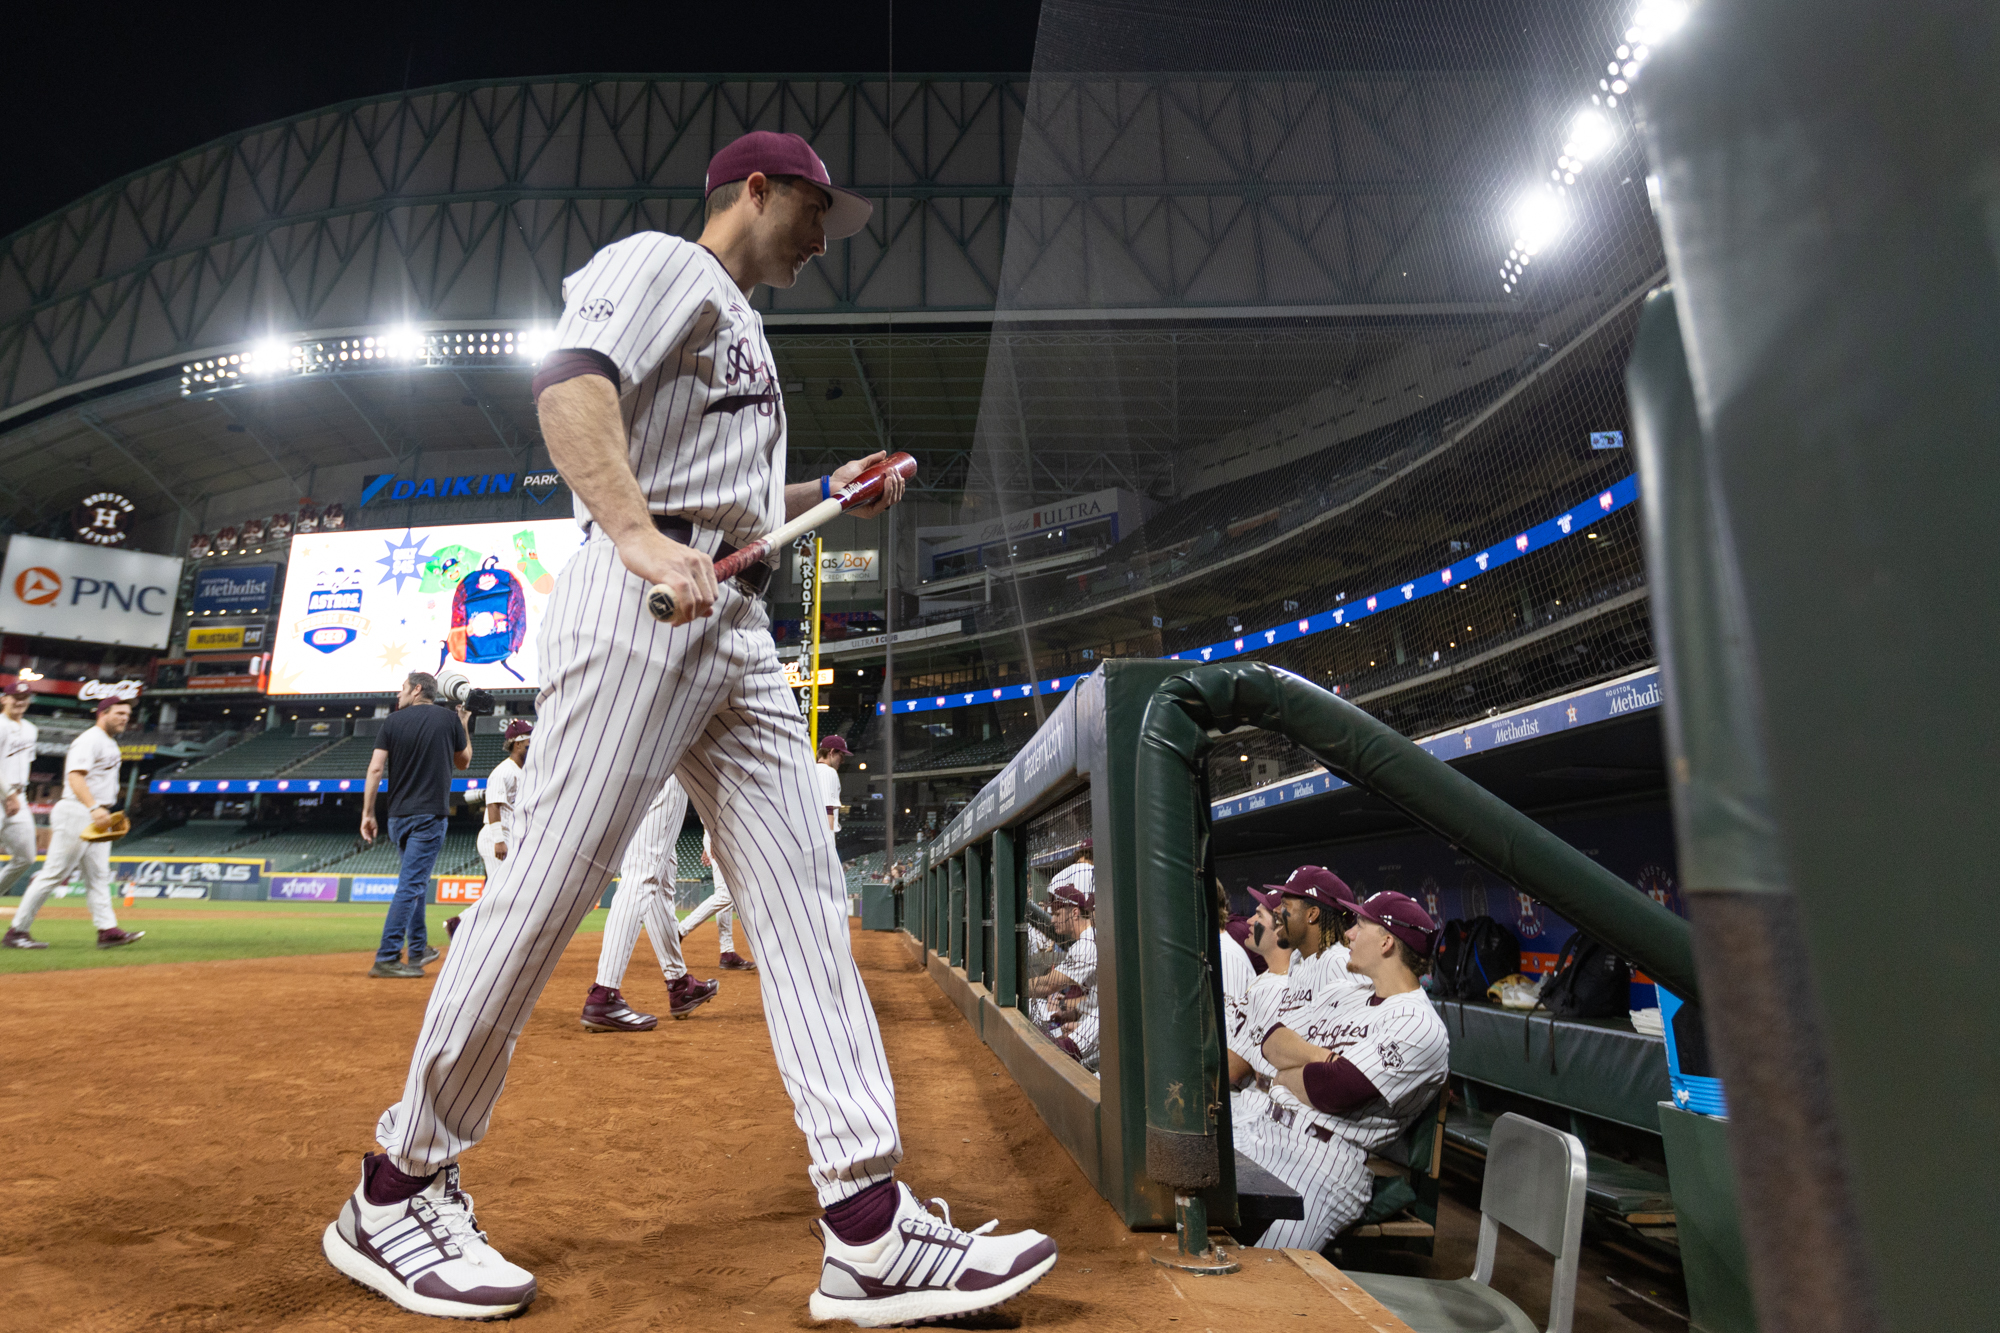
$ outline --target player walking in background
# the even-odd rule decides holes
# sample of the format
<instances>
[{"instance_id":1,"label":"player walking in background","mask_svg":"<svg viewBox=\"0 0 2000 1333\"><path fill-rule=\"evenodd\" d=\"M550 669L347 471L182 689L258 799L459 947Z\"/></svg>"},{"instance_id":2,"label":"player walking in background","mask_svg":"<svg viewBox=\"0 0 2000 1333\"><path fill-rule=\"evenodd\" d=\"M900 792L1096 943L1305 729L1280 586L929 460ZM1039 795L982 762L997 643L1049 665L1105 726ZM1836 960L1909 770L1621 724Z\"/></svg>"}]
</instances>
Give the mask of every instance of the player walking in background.
<instances>
[{"instance_id":1,"label":"player walking in background","mask_svg":"<svg viewBox=\"0 0 2000 1333\"><path fill-rule=\"evenodd\" d=\"M558 575L538 644L546 684L519 802L519 841L471 914L434 987L401 1099L383 1114L359 1184L323 1235L323 1250L339 1270L414 1311L467 1319L513 1314L534 1299L535 1279L488 1243L459 1184L458 1157L484 1137L519 1034L565 946L600 894L648 806L677 774L708 828L759 962L760 991L778 1065L808 1150L823 1216L824 1257L811 1313L875 1326L968 1313L997 1305L1037 1281L1056 1261L1055 1243L1037 1233L965 1232L926 1209L894 1175L903 1154L882 1038L851 950L842 867L821 819L824 803L795 701L781 673L761 595L770 563L718 587L713 559L779 528L876 460L787 486L783 396L751 292L759 283L788 288L826 242L860 230L871 206L830 184L823 163L798 136L753 132L723 149L709 166L705 227L699 244L645 232L608 246L563 284L565 309L535 385L543 434L589 539ZM672 623L653 620L645 605L655 584L672 597ZM879 501L852 511L867 518L901 499L901 478L891 476Z\"/></svg>"},{"instance_id":2,"label":"player walking in background","mask_svg":"<svg viewBox=\"0 0 2000 1333\"><path fill-rule=\"evenodd\" d=\"M1394 1140L1427 1107L1446 1082L1449 1058L1448 1033L1419 982L1438 937L1435 923L1412 898L1387 891L1349 909L1356 919L1347 932L1349 969L1369 982L1367 990L1348 990L1329 1005L1316 996L1292 1009L1261 1041L1262 1054L1278 1070L1265 1114L1252 1122L1240 1140L1243 1152L1296 1190L1306 1202L1303 1219L1273 1222L1258 1242L1262 1247L1318 1249L1361 1214L1373 1194L1367 1154Z\"/></svg>"},{"instance_id":3,"label":"player walking in background","mask_svg":"<svg viewBox=\"0 0 2000 1333\"><path fill-rule=\"evenodd\" d=\"M83 731L70 746L64 762L63 794L50 816L51 837L44 867L30 884L1 943L11 948L43 948L47 944L33 940L29 930L45 899L80 869L86 882L86 897L101 949L129 945L146 934L119 929L110 894L110 842L84 840L87 829L109 827L112 817L111 804L117 800L121 752L115 738L122 733L130 719L131 705L127 700L105 699L98 703L95 725Z\"/></svg>"},{"instance_id":4,"label":"player walking in background","mask_svg":"<svg viewBox=\"0 0 2000 1333\"><path fill-rule=\"evenodd\" d=\"M657 1016L633 1011L621 995L622 981L642 926L652 941L667 983L671 1018L686 1019L718 992L718 982L694 980L688 973L680 946L681 930L675 910L676 844L689 801L679 779L669 779L650 805L627 846L601 945L597 977L584 1005L580 1022L586 1030L597 1032L644 1032L657 1027Z\"/></svg>"},{"instance_id":5,"label":"player walking in background","mask_svg":"<svg viewBox=\"0 0 2000 1333\"><path fill-rule=\"evenodd\" d=\"M705 828L702 835L701 863L710 869L715 886L714 891L681 922L680 928L683 938L712 916L716 917L718 926L719 968L726 970L755 971L756 963L736 952L733 930L733 900L722 872L713 855L710 835Z\"/></svg>"},{"instance_id":6,"label":"player walking in background","mask_svg":"<svg viewBox=\"0 0 2000 1333\"><path fill-rule=\"evenodd\" d=\"M528 750L533 728L529 719L517 718L508 722L503 734L506 757L489 773L484 794L484 817L476 843L488 883L497 877L499 864L506 858L511 840L511 820L517 796L522 764ZM458 913L443 922L448 937L454 936L464 913Z\"/></svg>"},{"instance_id":7,"label":"player walking in background","mask_svg":"<svg viewBox=\"0 0 2000 1333\"><path fill-rule=\"evenodd\" d=\"M820 786L828 829L836 835L840 829L840 815L844 807L839 776L842 765L851 752L847 742L837 734L821 738L818 751L819 767L816 775Z\"/></svg>"},{"instance_id":8,"label":"player walking in background","mask_svg":"<svg viewBox=\"0 0 2000 1333\"><path fill-rule=\"evenodd\" d=\"M508 723L502 735L507 755L491 772L486 784L484 822L476 841L488 881L497 879L500 864L505 860L513 843L512 824L524 759L530 746L533 726L529 720L517 718Z\"/></svg>"},{"instance_id":9,"label":"player walking in background","mask_svg":"<svg viewBox=\"0 0 2000 1333\"><path fill-rule=\"evenodd\" d=\"M0 845L9 855L7 868L0 872L0 896L7 894L22 877L32 874L37 854L35 823L28 797L30 771L38 739L38 728L25 716L34 693L28 683L17 681L0 696L0 797L4 797L4 813L0 815Z\"/></svg>"}]
</instances>

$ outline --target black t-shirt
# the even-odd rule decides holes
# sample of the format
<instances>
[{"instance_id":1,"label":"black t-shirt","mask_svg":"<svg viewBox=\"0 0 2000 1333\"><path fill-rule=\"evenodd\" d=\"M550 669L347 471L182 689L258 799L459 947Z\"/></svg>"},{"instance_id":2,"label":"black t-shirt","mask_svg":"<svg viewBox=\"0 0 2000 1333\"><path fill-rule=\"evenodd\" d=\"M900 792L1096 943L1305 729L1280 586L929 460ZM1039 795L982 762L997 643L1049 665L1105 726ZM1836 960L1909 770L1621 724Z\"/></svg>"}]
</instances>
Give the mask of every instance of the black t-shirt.
<instances>
[{"instance_id":1,"label":"black t-shirt","mask_svg":"<svg viewBox=\"0 0 2000 1333\"><path fill-rule=\"evenodd\" d=\"M386 791L388 796L386 818L432 815L442 817L446 815L456 752L467 747L468 739L455 709L430 703L420 703L401 708L384 720L375 749L387 753Z\"/></svg>"}]
</instances>

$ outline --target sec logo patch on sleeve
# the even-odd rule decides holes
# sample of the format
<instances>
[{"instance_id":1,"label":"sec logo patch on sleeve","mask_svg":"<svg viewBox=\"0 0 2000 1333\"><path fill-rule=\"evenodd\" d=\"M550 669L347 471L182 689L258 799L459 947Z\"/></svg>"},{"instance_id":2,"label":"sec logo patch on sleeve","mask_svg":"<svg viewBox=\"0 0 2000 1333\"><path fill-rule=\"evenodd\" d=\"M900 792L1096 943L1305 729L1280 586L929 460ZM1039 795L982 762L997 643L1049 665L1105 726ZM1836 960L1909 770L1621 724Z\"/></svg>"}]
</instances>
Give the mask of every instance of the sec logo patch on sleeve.
<instances>
[{"instance_id":1,"label":"sec logo patch on sleeve","mask_svg":"<svg viewBox=\"0 0 2000 1333\"><path fill-rule=\"evenodd\" d=\"M609 319L615 312L615 304L609 298L595 298L581 305L578 312L582 318L592 321L603 321Z\"/></svg>"}]
</instances>

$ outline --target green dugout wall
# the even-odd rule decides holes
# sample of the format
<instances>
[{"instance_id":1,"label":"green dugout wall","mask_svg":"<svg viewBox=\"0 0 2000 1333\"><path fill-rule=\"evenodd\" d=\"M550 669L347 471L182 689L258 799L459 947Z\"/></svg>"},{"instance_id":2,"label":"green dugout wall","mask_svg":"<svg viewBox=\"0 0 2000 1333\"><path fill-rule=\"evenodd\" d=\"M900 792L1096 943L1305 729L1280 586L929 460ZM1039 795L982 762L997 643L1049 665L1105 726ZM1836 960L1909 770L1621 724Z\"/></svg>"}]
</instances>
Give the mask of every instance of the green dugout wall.
<instances>
[{"instance_id":1,"label":"green dugout wall","mask_svg":"<svg viewBox=\"0 0 2000 1333\"><path fill-rule=\"evenodd\" d=\"M1035 738L931 843L904 912L932 975L1002 1060L1093 1184L1133 1227L1171 1227L1176 1192L1200 1197L1218 1224L1235 1220L1236 1199L1219 1014L1218 927L1203 876L1209 822L1201 775L1206 751L1220 735L1248 726L1278 731L1308 748L1336 774L1383 796L1496 872L1608 943L1683 996L1696 995L1687 923L1367 714L1292 674L1257 662L1208 665L1122 660L1108 663L1067 696ZM1087 787L1096 864L1100 1077L1094 1077L1040 1034L1020 1011L1019 944L1027 892L1027 829L1034 819Z\"/></svg>"}]
</instances>

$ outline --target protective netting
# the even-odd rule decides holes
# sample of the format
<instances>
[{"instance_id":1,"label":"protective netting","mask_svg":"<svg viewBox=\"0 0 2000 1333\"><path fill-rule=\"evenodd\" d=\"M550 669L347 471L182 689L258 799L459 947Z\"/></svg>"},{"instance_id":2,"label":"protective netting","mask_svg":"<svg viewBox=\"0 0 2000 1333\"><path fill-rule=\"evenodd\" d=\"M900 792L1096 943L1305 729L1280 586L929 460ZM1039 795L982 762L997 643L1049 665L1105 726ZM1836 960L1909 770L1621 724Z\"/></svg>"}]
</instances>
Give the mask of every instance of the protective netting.
<instances>
[{"instance_id":1,"label":"protective netting","mask_svg":"<svg viewBox=\"0 0 2000 1333\"><path fill-rule=\"evenodd\" d=\"M1222 4L1215 0L1052 0L1044 8L1011 201L1001 291L959 527L917 534L921 620L964 619L977 636L968 650L898 658L897 698L938 691L898 727L899 750L918 771L929 748L1012 750L1038 726L1051 694L1104 658L1212 651L1269 659L1329 686L1413 736L1628 670L1653 656L1631 491L1522 554L1504 545L1629 479L1623 370L1641 296L1665 277L1625 83L1676 15L1653 0L1574 4ZM1230 749L1213 774L1218 795L1307 766L1268 741L1255 767ZM1260 633L1325 617L1381 592L1399 604L1272 642ZM1414 597L1408 587L1443 570L1450 585Z\"/></svg>"}]
</instances>

